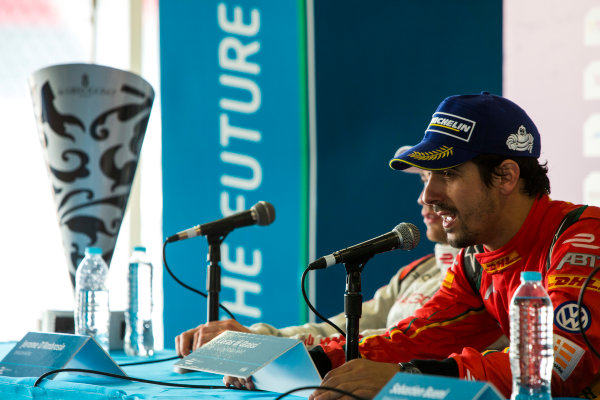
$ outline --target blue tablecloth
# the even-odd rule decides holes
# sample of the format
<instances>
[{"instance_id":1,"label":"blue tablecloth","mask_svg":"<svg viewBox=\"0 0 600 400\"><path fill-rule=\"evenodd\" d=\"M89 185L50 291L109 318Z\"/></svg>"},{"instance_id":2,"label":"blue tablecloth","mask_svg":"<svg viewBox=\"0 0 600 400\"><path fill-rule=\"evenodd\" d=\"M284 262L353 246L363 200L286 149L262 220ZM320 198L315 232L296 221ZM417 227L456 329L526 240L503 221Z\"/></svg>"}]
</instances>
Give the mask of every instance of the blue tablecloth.
<instances>
[{"instance_id":1,"label":"blue tablecloth","mask_svg":"<svg viewBox=\"0 0 600 400\"><path fill-rule=\"evenodd\" d=\"M204 389L176 388L144 383L132 382L125 380L107 377L88 375L84 376L67 373L60 373L52 380L46 379L36 387L33 386L38 377L16 378L0 375L0 399L30 400L34 399L67 400L136 400L149 399L166 400L189 399L275 399L280 393L226 389ZM127 366L122 367L128 376L150 380L165 382L201 385L223 386L221 375L198 372L192 372L185 374L179 374L173 371L173 364L178 360L172 360L157 363ZM119 364L150 360L145 358L128 357L122 352L111 352L111 357ZM0 360L4 357L16 343L0 343ZM175 352L171 350L157 352L153 359L164 359L176 356ZM290 395L286 399L301 399L301 397Z\"/></svg>"},{"instance_id":2,"label":"blue tablecloth","mask_svg":"<svg viewBox=\"0 0 600 400\"><path fill-rule=\"evenodd\" d=\"M69 400L122 400L155 399L159 400L190 399L275 399L279 393L226 389L204 389L176 388L136 382L101 376L88 375L84 376L65 372L59 374L53 379L44 379L37 387L33 386L37 378L33 377L17 378L4 376L0 376L0 399L30 400L34 399ZM123 366L122 368L128 376L150 380L165 382L201 385L223 386L221 375L198 372L192 372L185 374L180 374L173 371L173 364L178 360L173 360L150 364ZM122 352L111 352L111 357L119 364L150 360L146 358L128 357ZM158 351L152 359L164 359L176 356L174 350ZM4 357L16 343L0 343L0 360ZM301 397L288 396L292 399L301 399Z\"/></svg>"}]
</instances>

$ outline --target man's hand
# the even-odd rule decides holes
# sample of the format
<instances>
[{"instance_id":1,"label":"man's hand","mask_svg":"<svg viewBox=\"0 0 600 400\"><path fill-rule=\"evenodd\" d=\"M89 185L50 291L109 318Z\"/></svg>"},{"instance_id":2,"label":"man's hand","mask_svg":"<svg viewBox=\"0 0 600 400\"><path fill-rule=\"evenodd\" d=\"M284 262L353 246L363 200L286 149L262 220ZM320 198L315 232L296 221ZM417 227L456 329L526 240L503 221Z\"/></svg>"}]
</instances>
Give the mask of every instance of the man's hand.
<instances>
[{"instance_id":1,"label":"man's hand","mask_svg":"<svg viewBox=\"0 0 600 400\"><path fill-rule=\"evenodd\" d=\"M331 387L343 390L365 399L372 399L394 375L400 371L398 364L377 362L364 359L354 359L327 373L322 382L321 386ZM340 393L328 390L318 389L310 395L309 400L354 399Z\"/></svg>"},{"instance_id":2,"label":"man's hand","mask_svg":"<svg viewBox=\"0 0 600 400\"><path fill-rule=\"evenodd\" d=\"M248 390L255 390L255 387L251 376L247 379L239 378L228 376L224 376L223 379L223 383L224 383L226 387L234 386L238 389L240 389L245 386Z\"/></svg>"},{"instance_id":3,"label":"man's hand","mask_svg":"<svg viewBox=\"0 0 600 400\"><path fill-rule=\"evenodd\" d=\"M176 337L175 340L176 351L178 356L183 357L189 355L192 351L205 344L221 333L228 330L233 331L247 332L250 333L250 330L235 320L229 319L226 320L212 321L184 332Z\"/></svg>"}]
</instances>

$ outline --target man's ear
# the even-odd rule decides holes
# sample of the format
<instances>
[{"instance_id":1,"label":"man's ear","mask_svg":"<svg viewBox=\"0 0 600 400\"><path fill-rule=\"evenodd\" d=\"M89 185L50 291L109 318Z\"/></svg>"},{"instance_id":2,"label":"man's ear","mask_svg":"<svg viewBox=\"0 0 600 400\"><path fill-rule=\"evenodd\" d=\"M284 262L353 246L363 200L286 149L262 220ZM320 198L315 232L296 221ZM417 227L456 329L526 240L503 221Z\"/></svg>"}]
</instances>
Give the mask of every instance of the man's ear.
<instances>
[{"instance_id":1,"label":"man's ear","mask_svg":"<svg viewBox=\"0 0 600 400\"><path fill-rule=\"evenodd\" d=\"M519 189L520 169L519 165L515 161L510 159L506 159L496 168L496 172L498 175L498 187L502 194L509 194Z\"/></svg>"}]
</instances>

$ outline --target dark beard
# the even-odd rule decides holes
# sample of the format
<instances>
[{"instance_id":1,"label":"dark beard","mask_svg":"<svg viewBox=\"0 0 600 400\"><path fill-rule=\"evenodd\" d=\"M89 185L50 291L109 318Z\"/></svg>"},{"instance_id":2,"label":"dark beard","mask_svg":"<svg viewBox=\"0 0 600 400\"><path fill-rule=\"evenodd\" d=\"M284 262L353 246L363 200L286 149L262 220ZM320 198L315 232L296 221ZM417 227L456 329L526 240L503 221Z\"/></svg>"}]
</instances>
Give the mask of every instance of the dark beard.
<instances>
[{"instance_id":1,"label":"dark beard","mask_svg":"<svg viewBox=\"0 0 600 400\"><path fill-rule=\"evenodd\" d=\"M477 235L472 231L466 230L466 231L452 238L448 234L448 244L455 248L462 248L475 245L480 244L477 239Z\"/></svg>"},{"instance_id":2,"label":"dark beard","mask_svg":"<svg viewBox=\"0 0 600 400\"><path fill-rule=\"evenodd\" d=\"M451 246L455 248L463 248L471 246L478 244L476 241L469 237L460 237L453 240L448 239L448 244Z\"/></svg>"}]
</instances>

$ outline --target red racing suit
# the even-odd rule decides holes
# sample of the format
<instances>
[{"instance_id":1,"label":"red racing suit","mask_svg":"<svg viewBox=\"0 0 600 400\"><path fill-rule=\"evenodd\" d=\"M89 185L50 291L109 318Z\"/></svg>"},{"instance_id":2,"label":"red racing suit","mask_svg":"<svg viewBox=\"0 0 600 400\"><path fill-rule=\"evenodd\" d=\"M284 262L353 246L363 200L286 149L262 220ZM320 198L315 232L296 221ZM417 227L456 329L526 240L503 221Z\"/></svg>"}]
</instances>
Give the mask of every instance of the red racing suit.
<instances>
[{"instance_id":1,"label":"red racing suit","mask_svg":"<svg viewBox=\"0 0 600 400\"><path fill-rule=\"evenodd\" d=\"M412 315L416 310L424 305L437 291L447 271L459 250L438 242L435 246L435 257L431 254L414 261L400 269L391 279L388 284L377 290L373 298L362 303L362 314L360 320L360 337L383 334L391 327L395 326L397 322ZM308 349L333 340L343 340L341 336L332 326L324 322L306 324L299 326L292 326L278 329L271 325L264 323L254 324L248 328L254 333L284 337L289 337L303 341ZM343 312L328 319L345 332L346 316Z\"/></svg>"},{"instance_id":2,"label":"red racing suit","mask_svg":"<svg viewBox=\"0 0 600 400\"><path fill-rule=\"evenodd\" d=\"M490 381L506 398L510 397L512 385L508 350L481 353L503 332L509 338L509 304L514 292L519 285L521 271L540 271L554 308L554 353L555 357L551 389L553 396L574 396L580 394L589 398L600 398L600 360L589 349L580 332L576 317L577 300L584 281L595 266L600 266L600 208L590 206L586 208L560 201L551 201L547 195L536 199L524 223L516 235L503 247L494 251L486 251L480 246L482 253L472 254L473 247L461 250L437 294L411 317L404 319L383 335L364 337L359 345L361 357L377 361L398 363L418 359L442 360L451 357L457 362L460 379ZM600 350L600 275L591 281L585 292L582 321L586 336ZM322 346L334 369L345 360L344 347L334 342ZM554 237L567 213L578 208L576 219L553 244ZM468 256L475 257L481 268L474 282L465 268Z\"/></svg>"}]
</instances>

